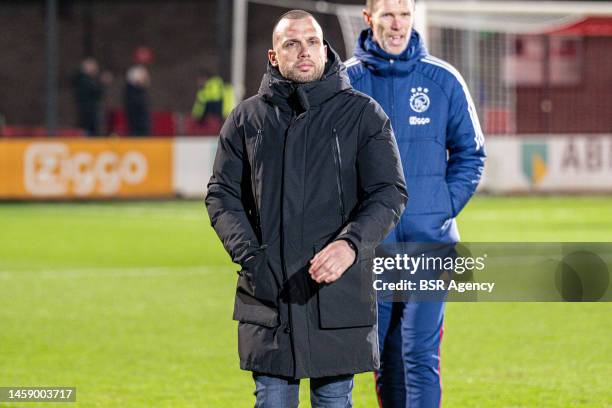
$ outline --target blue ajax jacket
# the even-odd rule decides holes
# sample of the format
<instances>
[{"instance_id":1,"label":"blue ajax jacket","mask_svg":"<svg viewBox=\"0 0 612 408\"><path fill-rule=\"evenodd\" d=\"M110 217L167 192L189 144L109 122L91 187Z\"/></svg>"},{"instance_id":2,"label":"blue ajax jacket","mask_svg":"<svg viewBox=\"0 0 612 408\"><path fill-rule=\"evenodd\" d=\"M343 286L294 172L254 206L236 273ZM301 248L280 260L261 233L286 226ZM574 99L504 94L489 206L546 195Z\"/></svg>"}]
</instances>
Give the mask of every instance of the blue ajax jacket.
<instances>
[{"instance_id":1,"label":"blue ajax jacket","mask_svg":"<svg viewBox=\"0 0 612 408\"><path fill-rule=\"evenodd\" d=\"M484 136L480 126L475 107L465 82L458 71L448 63L429 55L418 33L413 29L407 49L400 55L387 54L372 38L372 33L369 28L361 33L353 57L346 62L351 83L354 88L373 97L390 117L399 148L409 196L407 207L397 227L387 238L387 242L456 242L460 240L455 218L473 195L482 175L485 159Z\"/></svg>"}]
</instances>

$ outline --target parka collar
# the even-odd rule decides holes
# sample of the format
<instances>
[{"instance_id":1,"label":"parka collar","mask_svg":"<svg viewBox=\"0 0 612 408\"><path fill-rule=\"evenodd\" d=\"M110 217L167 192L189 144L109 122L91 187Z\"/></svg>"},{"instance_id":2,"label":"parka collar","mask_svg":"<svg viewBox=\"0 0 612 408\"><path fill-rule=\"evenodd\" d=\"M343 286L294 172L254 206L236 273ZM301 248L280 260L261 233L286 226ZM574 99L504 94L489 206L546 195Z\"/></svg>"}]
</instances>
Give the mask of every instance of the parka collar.
<instances>
[{"instance_id":1,"label":"parka collar","mask_svg":"<svg viewBox=\"0 0 612 408\"><path fill-rule=\"evenodd\" d=\"M325 102L340 92L351 87L346 68L337 54L325 40L324 42L328 51L328 60L325 67L324 73L320 80L307 83L296 83L285 78L280 74L279 70L268 62L266 75L264 74L258 93L268 102L279 107L286 110L291 109L301 111L306 111Z\"/></svg>"},{"instance_id":2,"label":"parka collar","mask_svg":"<svg viewBox=\"0 0 612 408\"><path fill-rule=\"evenodd\" d=\"M357 41L354 53L354 56L374 71L382 75L394 73L407 74L411 72L416 62L428 54L426 47L419 33L413 28L409 42L405 50L398 55L390 54L383 50L378 43L374 41L371 28L362 31Z\"/></svg>"}]
</instances>

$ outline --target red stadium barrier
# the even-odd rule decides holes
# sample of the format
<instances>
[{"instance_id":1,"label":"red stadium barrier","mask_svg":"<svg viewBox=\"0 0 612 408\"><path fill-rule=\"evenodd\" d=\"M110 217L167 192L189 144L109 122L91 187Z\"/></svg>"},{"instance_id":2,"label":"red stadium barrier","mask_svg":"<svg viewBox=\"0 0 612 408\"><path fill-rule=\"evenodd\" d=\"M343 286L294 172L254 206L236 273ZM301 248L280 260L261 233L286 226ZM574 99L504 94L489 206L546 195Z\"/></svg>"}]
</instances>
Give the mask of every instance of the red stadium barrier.
<instances>
[{"instance_id":1,"label":"red stadium barrier","mask_svg":"<svg viewBox=\"0 0 612 408\"><path fill-rule=\"evenodd\" d=\"M205 120L201 122L195 120L189 116L185 116L183 119L182 124L183 135L192 136L214 135L218 135L222 125L222 121L218 118L213 116L208 116Z\"/></svg>"},{"instance_id":2,"label":"red stadium barrier","mask_svg":"<svg viewBox=\"0 0 612 408\"><path fill-rule=\"evenodd\" d=\"M48 136L47 128L40 126L12 126L3 126L0 130L0 136L8 138L27 137L43 137ZM56 136L71 138L75 137L77 138L86 136L84 130L79 128L60 128L56 130Z\"/></svg>"},{"instance_id":3,"label":"red stadium barrier","mask_svg":"<svg viewBox=\"0 0 612 408\"><path fill-rule=\"evenodd\" d=\"M152 124L151 128L152 132L151 136L170 137L179 136L203 136L218 135L223 123L222 119L212 116L207 116L204 121L196 121L188 114L184 114L168 111L154 111L151 117ZM12 125L0 127L0 137L12 138L23 137L43 137L48 136L47 128L40 126L26 126ZM107 135L130 137L126 115L123 110L119 109L109 111L107 118ZM79 128L63 127L56 130L56 135L69 138L87 136L85 131Z\"/></svg>"},{"instance_id":4,"label":"red stadium barrier","mask_svg":"<svg viewBox=\"0 0 612 408\"><path fill-rule=\"evenodd\" d=\"M176 136L177 132L177 126L176 113L169 111L154 111L151 116L151 126L152 136L164 136L169 137ZM120 136L130 136L129 128L126 114L124 110L120 109L109 111L107 118L108 133Z\"/></svg>"}]
</instances>

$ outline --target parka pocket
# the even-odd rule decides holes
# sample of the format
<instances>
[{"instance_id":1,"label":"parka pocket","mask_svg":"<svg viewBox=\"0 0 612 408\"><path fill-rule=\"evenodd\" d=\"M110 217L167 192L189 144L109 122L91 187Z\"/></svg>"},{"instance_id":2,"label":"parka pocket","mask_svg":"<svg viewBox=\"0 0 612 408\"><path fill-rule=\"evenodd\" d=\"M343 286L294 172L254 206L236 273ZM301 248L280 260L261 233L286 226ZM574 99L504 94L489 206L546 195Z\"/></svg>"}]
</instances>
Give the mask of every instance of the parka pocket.
<instances>
[{"instance_id":1,"label":"parka pocket","mask_svg":"<svg viewBox=\"0 0 612 408\"><path fill-rule=\"evenodd\" d=\"M371 282L371 269L367 271L368 260L357 258L354 264L336 281L330 284L320 284L317 294L320 325L321 329L334 329L369 326L374 325L376 321L375 295ZM315 254L325 245L315 245L313 249Z\"/></svg>"},{"instance_id":2,"label":"parka pocket","mask_svg":"<svg viewBox=\"0 0 612 408\"><path fill-rule=\"evenodd\" d=\"M344 192L342 180L342 159L339 140L336 129L334 127L333 132L333 137L331 141L332 147L332 151L336 173L336 182L338 194L339 211L343 222L345 221L345 215Z\"/></svg>"},{"instance_id":3,"label":"parka pocket","mask_svg":"<svg viewBox=\"0 0 612 408\"><path fill-rule=\"evenodd\" d=\"M253 144L252 150L252 154L250 160L251 186L252 191L253 195L255 216L256 218L255 222L255 226L258 230L261 224L260 209L259 210L260 200L260 195L257 188L258 184L257 179L257 164L259 159L258 156L259 149L262 141L263 135L263 129L258 129Z\"/></svg>"},{"instance_id":4,"label":"parka pocket","mask_svg":"<svg viewBox=\"0 0 612 408\"><path fill-rule=\"evenodd\" d=\"M233 316L233 320L245 323L249 323L273 328L279 326L278 309L268 303L263 302L257 299L248 292L252 292L252 284L245 275L240 275L238 279Z\"/></svg>"},{"instance_id":5,"label":"parka pocket","mask_svg":"<svg viewBox=\"0 0 612 408\"><path fill-rule=\"evenodd\" d=\"M239 275L237 283L233 319L240 322L257 324L268 327L275 327L279 325L277 301L278 295L278 289L273 276L267 264L267 259L263 250L256 254L253 258L243 265L243 269L238 272Z\"/></svg>"}]
</instances>

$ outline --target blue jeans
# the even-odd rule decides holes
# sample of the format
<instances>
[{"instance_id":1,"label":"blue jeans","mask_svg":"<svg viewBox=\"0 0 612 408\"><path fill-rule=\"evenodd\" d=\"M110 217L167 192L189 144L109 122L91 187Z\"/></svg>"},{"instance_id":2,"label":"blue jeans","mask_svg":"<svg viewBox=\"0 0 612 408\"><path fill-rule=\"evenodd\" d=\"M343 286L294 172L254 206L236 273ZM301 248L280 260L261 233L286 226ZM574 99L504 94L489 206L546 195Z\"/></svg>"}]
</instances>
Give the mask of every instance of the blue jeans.
<instances>
[{"instance_id":1,"label":"blue jeans","mask_svg":"<svg viewBox=\"0 0 612 408\"><path fill-rule=\"evenodd\" d=\"M435 408L440 406L441 400L440 363L440 346L442 337L445 302L378 302L378 324L381 365L379 370L375 373L377 394L383 408Z\"/></svg>"},{"instance_id":2,"label":"blue jeans","mask_svg":"<svg viewBox=\"0 0 612 408\"><path fill-rule=\"evenodd\" d=\"M255 394L256 398L255 408L296 408L299 404L299 388L300 380L282 377L272 376L263 374L253 373L256 386ZM353 375L344 375L342 376L316 378L310 379L310 396L312 408L352 408Z\"/></svg>"}]
</instances>

